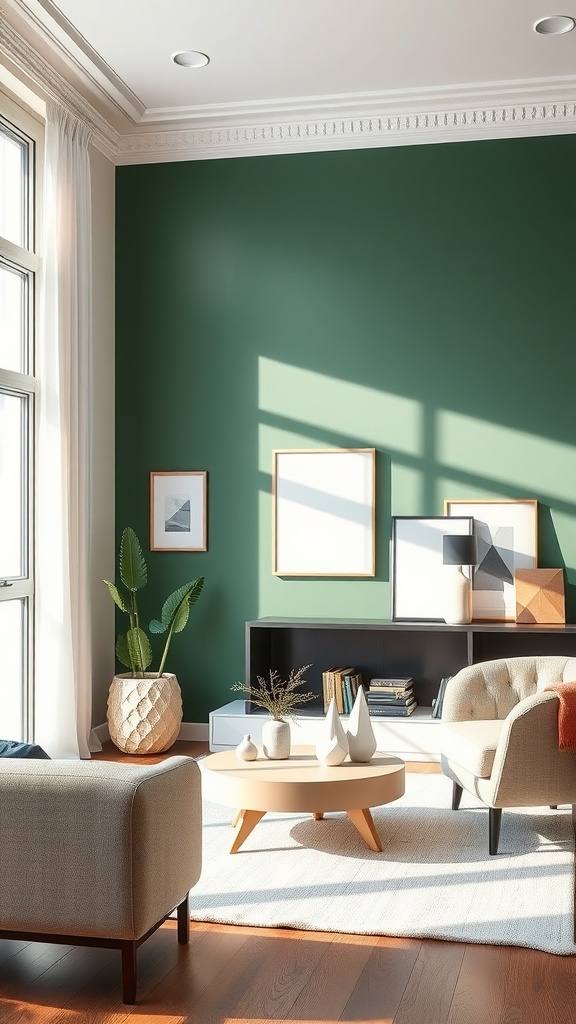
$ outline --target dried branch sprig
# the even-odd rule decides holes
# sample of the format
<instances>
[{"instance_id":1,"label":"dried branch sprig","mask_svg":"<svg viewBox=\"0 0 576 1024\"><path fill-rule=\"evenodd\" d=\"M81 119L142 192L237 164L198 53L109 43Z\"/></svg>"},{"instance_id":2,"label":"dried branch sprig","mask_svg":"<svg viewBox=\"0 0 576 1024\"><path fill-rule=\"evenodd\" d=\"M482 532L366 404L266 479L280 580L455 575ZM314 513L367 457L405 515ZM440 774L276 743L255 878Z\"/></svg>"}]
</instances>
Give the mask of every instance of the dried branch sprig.
<instances>
[{"instance_id":1,"label":"dried branch sprig","mask_svg":"<svg viewBox=\"0 0 576 1024\"><path fill-rule=\"evenodd\" d=\"M297 670L291 668L288 680L282 680L277 670L269 669L269 680L257 675L257 683L252 685L238 682L231 686L231 690L245 692L254 704L269 712L275 720L287 717L295 718L295 710L298 706L316 698L317 694L310 692L303 693L298 691L298 687L305 683L304 674L312 665L308 663Z\"/></svg>"}]
</instances>

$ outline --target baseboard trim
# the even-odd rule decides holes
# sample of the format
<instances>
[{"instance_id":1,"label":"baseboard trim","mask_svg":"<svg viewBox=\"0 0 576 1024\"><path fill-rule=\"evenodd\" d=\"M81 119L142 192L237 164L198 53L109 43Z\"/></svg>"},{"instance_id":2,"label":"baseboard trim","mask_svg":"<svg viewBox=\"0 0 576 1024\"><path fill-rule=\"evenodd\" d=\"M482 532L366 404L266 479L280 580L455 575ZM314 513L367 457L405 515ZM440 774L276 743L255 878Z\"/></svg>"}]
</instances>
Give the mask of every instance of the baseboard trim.
<instances>
[{"instance_id":1,"label":"baseboard trim","mask_svg":"<svg viewBox=\"0 0 576 1024\"><path fill-rule=\"evenodd\" d=\"M181 725L178 739L182 741L190 741L207 742L209 735L209 728L208 723L198 723L182 722ZM110 738L109 730L106 722L94 727L93 731L101 743L107 742Z\"/></svg>"},{"instance_id":2,"label":"baseboard trim","mask_svg":"<svg viewBox=\"0 0 576 1024\"><path fill-rule=\"evenodd\" d=\"M208 741L209 735L209 728L208 723L190 723L182 722L181 725L179 735L179 740L192 741Z\"/></svg>"}]
</instances>

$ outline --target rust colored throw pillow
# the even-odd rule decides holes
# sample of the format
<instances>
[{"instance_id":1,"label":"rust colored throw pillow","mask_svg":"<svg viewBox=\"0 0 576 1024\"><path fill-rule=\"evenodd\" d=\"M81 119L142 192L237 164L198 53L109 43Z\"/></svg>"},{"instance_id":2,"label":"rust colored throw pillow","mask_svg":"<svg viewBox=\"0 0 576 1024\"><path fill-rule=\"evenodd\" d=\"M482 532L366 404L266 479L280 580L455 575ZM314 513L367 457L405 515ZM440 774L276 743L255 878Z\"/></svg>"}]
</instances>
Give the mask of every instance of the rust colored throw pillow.
<instances>
[{"instance_id":1,"label":"rust colored throw pillow","mask_svg":"<svg viewBox=\"0 0 576 1024\"><path fill-rule=\"evenodd\" d=\"M558 722L559 744L559 750L571 750L576 754L576 682L558 682L545 687L545 691L551 691L557 694L559 698Z\"/></svg>"}]
</instances>

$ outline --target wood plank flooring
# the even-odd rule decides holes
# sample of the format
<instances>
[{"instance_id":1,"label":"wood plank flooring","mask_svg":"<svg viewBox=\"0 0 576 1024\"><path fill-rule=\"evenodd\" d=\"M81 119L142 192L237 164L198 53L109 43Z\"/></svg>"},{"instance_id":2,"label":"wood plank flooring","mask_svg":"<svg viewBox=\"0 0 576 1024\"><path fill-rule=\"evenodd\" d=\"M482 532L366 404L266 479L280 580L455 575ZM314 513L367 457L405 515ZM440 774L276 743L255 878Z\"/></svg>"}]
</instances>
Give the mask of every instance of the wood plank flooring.
<instances>
[{"instance_id":1,"label":"wood plank flooring","mask_svg":"<svg viewBox=\"0 0 576 1024\"><path fill-rule=\"evenodd\" d=\"M138 1003L132 1007L121 1004L119 953L115 951L0 940L0 1024L238 1024L331 1022L376 1024L570 1024L576 1020L576 958L555 956L532 950L447 942L192 923L189 947L177 945L175 921L166 922L140 949L138 959ZM197 756L207 750L205 743L177 743L171 752ZM98 758L142 762L141 758L126 758L108 744ZM411 764L409 771L438 771L436 764Z\"/></svg>"}]
</instances>

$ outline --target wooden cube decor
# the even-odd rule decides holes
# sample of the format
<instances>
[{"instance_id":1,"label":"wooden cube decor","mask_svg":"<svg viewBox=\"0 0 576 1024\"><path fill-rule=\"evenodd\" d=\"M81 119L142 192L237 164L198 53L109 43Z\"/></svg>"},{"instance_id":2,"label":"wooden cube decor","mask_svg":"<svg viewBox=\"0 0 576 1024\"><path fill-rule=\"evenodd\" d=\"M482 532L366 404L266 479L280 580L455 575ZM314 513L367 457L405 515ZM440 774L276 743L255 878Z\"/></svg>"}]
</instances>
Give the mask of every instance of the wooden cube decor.
<instances>
[{"instance_id":1,"label":"wooden cube decor","mask_svg":"<svg viewBox=\"0 0 576 1024\"><path fill-rule=\"evenodd\" d=\"M517 569L515 573L516 622L521 623L559 624L565 622L564 572L562 568L551 569L545 568L535 569Z\"/></svg>"}]
</instances>

